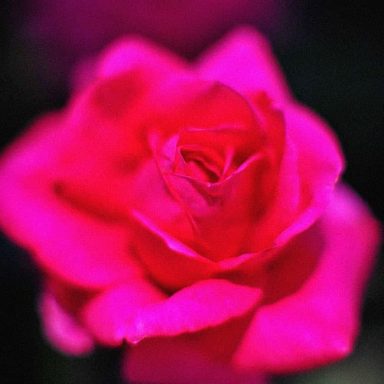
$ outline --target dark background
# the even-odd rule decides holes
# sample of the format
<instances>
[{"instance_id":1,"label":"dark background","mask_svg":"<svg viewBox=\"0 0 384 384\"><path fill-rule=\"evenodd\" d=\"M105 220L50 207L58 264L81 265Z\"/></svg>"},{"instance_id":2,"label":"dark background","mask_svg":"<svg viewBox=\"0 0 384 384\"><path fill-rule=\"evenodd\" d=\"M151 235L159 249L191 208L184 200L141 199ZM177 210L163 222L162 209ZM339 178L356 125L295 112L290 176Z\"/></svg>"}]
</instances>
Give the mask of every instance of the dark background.
<instances>
[{"instance_id":1,"label":"dark background","mask_svg":"<svg viewBox=\"0 0 384 384\"><path fill-rule=\"evenodd\" d=\"M269 38L297 98L313 108L329 122L340 138L348 163L345 178L369 204L377 217L383 222L384 212L382 181L383 166L384 120L384 75L382 15L374 1L337 2L315 0L300 2L292 22L272 30L261 26ZM38 274L26 254L0 234L0 382L16 384L118 384L118 352L101 350L89 358L75 359L65 357L52 350L42 338L35 308L39 282ZM1 148L15 138L32 118L42 112L63 105L68 94L62 83L49 83L42 78L39 47L33 46L20 31L27 8L24 1L2 1L0 6L1 28L0 76L1 126ZM309 373L276 379L276 383L325 384L380 384L384 382L384 262L379 258L367 292L363 315L363 328L355 353L343 362ZM285 7L294 2L283 2Z\"/></svg>"}]
</instances>

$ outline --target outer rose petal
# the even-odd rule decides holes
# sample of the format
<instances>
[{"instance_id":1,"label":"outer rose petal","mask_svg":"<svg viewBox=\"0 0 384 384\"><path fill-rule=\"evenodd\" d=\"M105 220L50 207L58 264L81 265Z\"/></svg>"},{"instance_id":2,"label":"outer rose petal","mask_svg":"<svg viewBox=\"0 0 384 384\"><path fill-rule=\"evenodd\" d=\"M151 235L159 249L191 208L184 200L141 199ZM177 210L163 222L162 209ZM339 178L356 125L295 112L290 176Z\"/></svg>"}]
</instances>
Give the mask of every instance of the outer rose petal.
<instances>
[{"instance_id":1,"label":"outer rose petal","mask_svg":"<svg viewBox=\"0 0 384 384\"><path fill-rule=\"evenodd\" d=\"M202 55L200 59L197 63L197 71L204 77L211 80L218 80L228 85L241 92L246 94L264 91L276 101L286 101L290 98L290 94L287 84L267 42L264 38L251 28L241 28L232 32L215 46Z\"/></svg>"},{"instance_id":2,"label":"outer rose petal","mask_svg":"<svg viewBox=\"0 0 384 384\"><path fill-rule=\"evenodd\" d=\"M161 77L188 69L186 63L179 57L173 54L172 52L158 46L143 38L137 36L135 37L124 37L117 40L106 49L99 55L91 58L87 58L79 61L75 67L72 74L71 81L72 88L76 91L81 89L90 84L98 78L106 78L118 75L138 69L147 70L147 81L149 82L158 80Z\"/></svg>"},{"instance_id":3,"label":"outer rose petal","mask_svg":"<svg viewBox=\"0 0 384 384\"><path fill-rule=\"evenodd\" d=\"M203 329L221 324L235 317L243 315L256 306L260 300L261 296L260 289L237 285L224 280L212 279L201 281L179 291L168 298L163 297L154 287L139 285L134 282L111 290L99 296L84 309L84 319L97 338L101 339L106 343L112 344L117 343L124 338L131 342L135 343L145 338L157 336L169 336L198 331Z\"/></svg>"},{"instance_id":4,"label":"outer rose petal","mask_svg":"<svg viewBox=\"0 0 384 384\"><path fill-rule=\"evenodd\" d=\"M157 383L178 384L263 384L267 382L263 375L255 373L247 374L237 372L228 365L210 359L207 353L203 354L186 340L178 338L159 338L149 340L131 348L128 352L125 359L123 369L123 376L132 382L136 383L159 384Z\"/></svg>"},{"instance_id":5,"label":"outer rose petal","mask_svg":"<svg viewBox=\"0 0 384 384\"><path fill-rule=\"evenodd\" d=\"M297 171L302 181L302 195L309 200L306 204L305 209L299 214L294 223L279 235L275 241L275 245L283 244L296 234L301 232L310 226L319 216L323 211L329 200L333 192L334 187L340 176L344 167L344 159L337 139L324 121L309 109L299 104L296 103L285 106L284 111L286 119L288 133L290 137L295 144L297 151Z\"/></svg>"},{"instance_id":6,"label":"outer rose petal","mask_svg":"<svg viewBox=\"0 0 384 384\"><path fill-rule=\"evenodd\" d=\"M97 75L103 77L109 77L137 68L135 67L145 68L149 68L158 75L164 75L186 69L185 63L178 57L170 52L136 36L135 38L124 38L117 41L108 48L103 55L98 65Z\"/></svg>"},{"instance_id":7,"label":"outer rose petal","mask_svg":"<svg viewBox=\"0 0 384 384\"><path fill-rule=\"evenodd\" d=\"M56 348L65 353L71 355L81 355L91 353L94 347L94 343L93 339L87 330L82 326L78 322L75 318L62 308L53 295L49 291L44 291L40 299L40 303L39 307L42 324L45 335L48 339Z\"/></svg>"},{"instance_id":8,"label":"outer rose petal","mask_svg":"<svg viewBox=\"0 0 384 384\"><path fill-rule=\"evenodd\" d=\"M251 368L262 371L278 373L308 369L335 361L350 353L358 328L358 320L363 288L372 266L374 252L378 241L378 225L364 205L357 196L345 187L340 186L336 191L334 198L319 224L325 237L325 247L319 263L313 273L299 290L283 299L259 309L234 358L235 363L244 368Z\"/></svg>"},{"instance_id":9,"label":"outer rose petal","mask_svg":"<svg viewBox=\"0 0 384 384\"><path fill-rule=\"evenodd\" d=\"M129 257L127 246L128 238L126 231L111 224L107 224L84 214L63 203L55 194L53 182L56 175L59 155L73 139L72 133L62 129L62 119L54 114L41 119L22 139L17 142L4 154L0 169L0 196L1 224L16 241L33 252L35 259L47 269L50 273L76 285L98 288L128 279L140 273Z\"/></svg>"},{"instance_id":10,"label":"outer rose petal","mask_svg":"<svg viewBox=\"0 0 384 384\"><path fill-rule=\"evenodd\" d=\"M144 280L136 280L132 279L129 283L115 287L101 294L84 306L81 316L84 323L97 340L106 345L116 346L122 343L126 333L126 322L143 307L147 306L165 299L166 297L159 289Z\"/></svg>"},{"instance_id":11,"label":"outer rose petal","mask_svg":"<svg viewBox=\"0 0 384 384\"><path fill-rule=\"evenodd\" d=\"M329 129L326 123L307 108L296 103L292 103L284 106L284 113L287 126L287 138L286 149L281 166L279 180L276 190L276 199L267 213L265 220L260 223L255 233L255 243L266 246L273 241L273 246L281 246L287 243L291 238L309 228L319 217L328 203L333 193L334 187L344 167L344 160L336 138Z\"/></svg>"}]
</instances>

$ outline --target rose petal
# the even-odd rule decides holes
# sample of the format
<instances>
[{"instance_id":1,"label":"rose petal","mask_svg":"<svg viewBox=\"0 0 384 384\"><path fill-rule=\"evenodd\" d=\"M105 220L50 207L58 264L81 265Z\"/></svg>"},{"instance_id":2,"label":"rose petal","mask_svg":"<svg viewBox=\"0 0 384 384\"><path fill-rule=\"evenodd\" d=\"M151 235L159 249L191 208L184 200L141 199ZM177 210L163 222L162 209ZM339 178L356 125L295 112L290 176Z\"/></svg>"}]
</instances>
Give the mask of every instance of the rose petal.
<instances>
[{"instance_id":1,"label":"rose petal","mask_svg":"<svg viewBox=\"0 0 384 384\"><path fill-rule=\"evenodd\" d=\"M55 168L55 182L60 188L60 194L63 199L89 214L101 216L110 220L126 220L129 216L131 205L141 199L130 194L133 183L132 178L138 166L145 162L150 155L146 137L147 133L142 125L145 113L148 109L146 102L153 85L148 80L144 72L138 70L125 73L110 79L104 79L95 83L75 98L73 104L67 109L65 119L66 134L72 134L72 141L66 146L61 147L56 156L60 162L54 164Z\"/></svg>"},{"instance_id":2,"label":"rose petal","mask_svg":"<svg viewBox=\"0 0 384 384\"><path fill-rule=\"evenodd\" d=\"M170 384L208 384L212 383L219 384L264 384L267 382L264 376L258 373L246 374L235 371L230 366L211 359L207 351L201 349L188 340L181 338L159 338L147 340L128 350L124 361L123 370L123 376L132 382L137 382L151 384L165 383ZM220 344L220 339L216 341Z\"/></svg>"},{"instance_id":3,"label":"rose petal","mask_svg":"<svg viewBox=\"0 0 384 384\"><path fill-rule=\"evenodd\" d=\"M145 338L163 335L167 336L193 332L218 325L231 319L242 315L256 306L261 297L260 289L238 285L222 280L210 279L201 281L179 291L167 299L161 296L155 288L143 283L138 284L134 281L130 284L109 291L99 296L84 309L84 318L94 335L105 343L116 343L124 338L130 342L135 343Z\"/></svg>"},{"instance_id":4,"label":"rose petal","mask_svg":"<svg viewBox=\"0 0 384 384\"><path fill-rule=\"evenodd\" d=\"M272 244L276 243L276 239L281 232L292 225L292 222L297 218L302 202L300 179L300 175L298 172L298 157L296 145L288 135L285 141L285 152L282 159L278 173L278 178L273 192L271 192L273 197L265 208L265 214L255 225L251 236L253 245L250 250L253 251L262 251L271 248Z\"/></svg>"},{"instance_id":5,"label":"rose petal","mask_svg":"<svg viewBox=\"0 0 384 384\"><path fill-rule=\"evenodd\" d=\"M53 295L48 291L44 291L41 296L39 306L40 317L41 319L44 333L48 340L59 350L68 355L83 355L92 352L94 346L94 342L92 337L89 333L75 318L62 308Z\"/></svg>"},{"instance_id":6,"label":"rose petal","mask_svg":"<svg viewBox=\"0 0 384 384\"><path fill-rule=\"evenodd\" d=\"M317 230L317 226L312 228L298 235L282 248L273 248L262 252L246 254L241 255L236 258L227 259L220 262L220 265L223 275L233 280L231 281L253 284L257 281L262 284L264 296L263 305L273 302L296 291L306 280L317 265L322 254L323 248L323 237L321 231Z\"/></svg>"},{"instance_id":7,"label":"rose petal","mask_svg":"<svg viewBox=\"0 0 384 384\"><path fill-rule=\"evenodd\" d=\"M147 72L148 80L157 78L160 76L171 74L174 72L186 69L186 64L181 58L164 48L162 48L139 36L133 37L124 37L114 41L108 48L99 55L95 57L88 57L79 61L72 72L72 85L75 90L81 89L100 77L106 78L114 76L140 68L151 69Z\"/></svg>"},{"instance_id":8,"label":"rose petal","mask_svg":"<svg viewBox=\"0 0 384 384\"><path fill-rule=\"evenodd\" d=\"M275 241L276 245L284 243L294 235L309 227L319 216L323 211L329 200L333 192L334 187L340 176L344 167L344 159L337 139L333 134L325 122L307 108L298 104L292 104L285 107L284 113L286 117L287 131L290 137L295 144L297 152L297 171L300 176L302 192L302 203L305 204L302 212L295 220L295 222L278 236ZM307 202L303 199L306 195Z\"/></svg>"},{"instance_id":9,"label":"rose petal","mask_svg":"<svg viewBox=\"0 0 384 384\"><path fill-rule=\"evenodd\" d=\"M171 184L180 201L187 207L187 211L194 223L196 231L195 247L202 250L202 254L212 260L222 260L237 254L247 240L251 223L256 220L263 208L263 203L266 198L266 192L261 186L255 194L254 181L261 180L265 172L265 163L263 157L256 155L247 161L228 178L218 183L207 183L187 177L171 174L163 176Z\"/></svg>"},{"instance_id":10,"label":"rose petal","mask_svg":"<svg viewBox=\"0 0 384 384\"><path fill-rule=\"evenodd\" d=\"M138 66L142 67L151 68L152 74L161 75L169 74L185 69L185 64L182 59L168 51L159 47L140 37L137 36L133 38L123 38L117 41L113 44L102 54L98 67L98 75L104 77L110 77L133 69Z\"/></svg>"},{"instance_id":11,"label":"rose petal","mask_svg":"<svg viewBox=\"0 0 384 384\"><path fill-rule=\"evenodd\" d=\"M189 285L197 281L211 277L217 269L215 264L208 259L202 256L182 242L166 232L162 230L142 214L135 212L135 217L138 221L138 225L135 229L135 233L139 240L135 242L134 247L137 253L137 256L143 264L148 274L161 286L171 290L179 289Z\"/></svg>"},{"instance_id":12,"label":"rose petal","mask_svg":"<svg viewBox=\"0 0 384 384\"><path fill-rule=\"evenodd\" d=\"M283 101L290 98L290 94L284 78L280 69L272 53L268 43L264 38L252 29L245 28L241 28L232 32L215 46L202 55L196 64L197 70L203 77L212 80L218 80L245 94L254 93L260 91L266 91L275 101Z\"/></svg>"},{"instance_id":13,"label":"rose petal","mask_svg":"<svg viewBox=\"0 0 384 384\"><path fill-rule=\"evenodd\" d=\"M162 292L152 284L142 279L131 279L129 283L112 288L100 294L86 304L82 310L81 315L84 323L96 339L105 345L116 346L120 344L126 336L126 328L128 320L138 312L142 308L152 303L156 303L167 298Z\"/></svg>"},{"instance_id":14,"label":"rose petal","mask_svg":"<svg viewBox=\"0 0 384 384\"><path fill-rule=\"evenodd\" d=\"M152 123L152 130L157 132L164 137L168 134L179 133L186 129L214 129L226 127L248 131L250 138L250 146L262 141L264 132L258 128L254 111L248 99L234 89L225 84L215 81L208 81L194 76L193 72L186 74L180 72L161 82L153 93L151 101Z\"/></svg>"},{"instance_id":15,"label":"rose petal","mask_svg":"<svg viewBox=\"0 0 384 384\"><path fill-rule=\"evenodd\" d=\"M86 287L102 287L128 279L140 273L138 269L130 259L127 247L128 237L127 231L111 223L106 223L89 215L85 215L63 202L57 194L54 183L57 171L60 167L60 158L69 144L73 151L73 133L62 128L62 119L56 115L45 117L38 121L31 131L13 145L3 156L0 171L0 203L2 227L19 243L33 252L35 259L54 275L74 284Z\"/></svg>"},{"instance_id":16,"label":"rose petal","mask_svg":"<svg viewBox=\"0 0 384 384\"><path fill-rule=\"evenodd\" d=\"M341 186L336 191L334 198L319 224L325 239L325 247L318 265L303 286L296 292L272 304L264 306L259 309L234 358L235 363L244 368L251 368L269 372L280 373L312 368L338 360L350 353L358 330L358 320L363 288L372 266L374 252L378 241L378 225L360 199L347 188Z\"/></svg>"},{"instance_id":17,"label":"rose petal","mask_svg":"<svg viewBox=\"0 0 384 384\"><path fill-rule=\"evenodd\" d=\"M272 247L281 247L296 235L302 232L315 222L323 212L333 192L334 187L340 176L345 165L337 139L333 136L326 123L308 109L298 104L285 105L284 113L287 126L287 134L285 152L282 160L275 198L270 207L266 210L267 214L256 227L254 233L254 249L259 250Z\"/></svg>"}]
</instances>

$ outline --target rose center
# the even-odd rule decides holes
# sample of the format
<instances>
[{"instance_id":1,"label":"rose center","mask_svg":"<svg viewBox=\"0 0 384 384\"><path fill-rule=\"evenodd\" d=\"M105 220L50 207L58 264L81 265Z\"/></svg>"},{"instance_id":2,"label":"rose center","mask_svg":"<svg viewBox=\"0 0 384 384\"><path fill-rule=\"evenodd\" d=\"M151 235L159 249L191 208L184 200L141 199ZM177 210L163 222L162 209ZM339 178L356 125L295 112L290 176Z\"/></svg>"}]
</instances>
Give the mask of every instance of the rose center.
<instances>
[{"instance_id":1,"label":"rose center","mask_svg":"<svg viewBox=\"0 0 384 384\"><path fill-rule=\"evenodd\" d=\"M183 173L200 180L212 183L216 183L224 178L226 173L225 160L217 153L216 153L209 148L196 147L192 145L185 145L179 149L179 162L182 162L183 168Z\"/></svg>"}]
</instances>

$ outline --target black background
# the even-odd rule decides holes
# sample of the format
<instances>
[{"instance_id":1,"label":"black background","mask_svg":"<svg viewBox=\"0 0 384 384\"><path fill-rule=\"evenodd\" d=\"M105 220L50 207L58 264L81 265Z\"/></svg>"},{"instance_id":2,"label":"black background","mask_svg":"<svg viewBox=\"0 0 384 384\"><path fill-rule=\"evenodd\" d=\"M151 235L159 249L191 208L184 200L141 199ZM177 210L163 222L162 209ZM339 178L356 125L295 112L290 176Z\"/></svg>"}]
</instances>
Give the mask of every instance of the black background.
<instances>
[{"instance_id":1,"label":"black background","mask_svg":"<svg viewBox=\"0 0 384 384\"><path fill-rule=\"evenodd\" d=\"M283 26L280 31L264 31L269 37L290 84L297 98L313 108L329 122L340 138L348 163L345 178L368 203L377 217L383 222L384 212L382 181L383 166L384 120L384 74L382 16L374 1L337 2L316 0L301 2L294 24ZM98 350L95 355L84 359L67 358L52 350L41 337L35 306L39 282L38 274L27 255L1 235L0 240L0 383L57 384L118 384L118 351ZM0 115L2 148L18 135L33 117L44 111L63 105L68 95L64 87L41 81L39 50L31 45L19 31L27 5L21 1L1 1L1 19L0 90L2 111ZM363 328L355 353L343 362L309 373L276 379L276 383L378 384L384 382L384 266L383 259L379 259L367 293L363 315Z\"/></svg>"}]
</instances>

